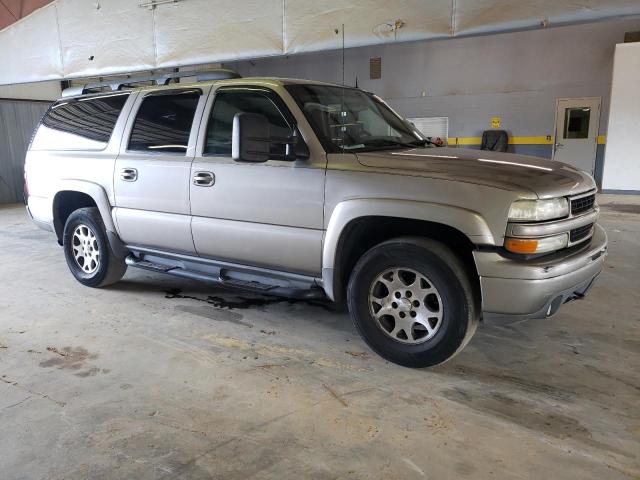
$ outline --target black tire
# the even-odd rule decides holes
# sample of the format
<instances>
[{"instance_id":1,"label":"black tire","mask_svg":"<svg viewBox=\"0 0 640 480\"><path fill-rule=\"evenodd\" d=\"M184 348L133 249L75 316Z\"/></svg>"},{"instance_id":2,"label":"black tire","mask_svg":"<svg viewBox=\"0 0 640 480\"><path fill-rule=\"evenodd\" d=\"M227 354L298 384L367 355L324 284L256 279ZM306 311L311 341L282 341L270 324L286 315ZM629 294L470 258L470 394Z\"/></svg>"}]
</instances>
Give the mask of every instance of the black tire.
<instances>
[{"instance_id":1,"label":"black tire","mask_svg":"<svg viewBox=\"0 0 640 480\"><path fill-rule=\"evenodd\" d=\"M77 280L85 286L94 287L102 287L119 281L126 272L127 266L124 260L116 257L113 252L108 241L104 225L98 209L94 207L77 209L70 214L64 226L63 239L63 248L67 264L71 272ZM80 263L84 263L83 258L77 261L73 248L82 249L82 243L75 238L76 244L74 246L74 232L83 226L88 227L96 238L91 242L87 242L87 252L90 248L92 252L96 249L99 253L98 261L93 264L87 266L87 272Z\"/></svg>"},{"instance_id":2,"label":"black tire","mask_svg":"<svg viewBox=\"0 0 640 480\"><path fill-rule=\"evenodd\" d=\"M440 242L423 238L399 238L377 245L364 254L357 263L350 277L347 293L349 309L356 327L370 348L387 360L406 367L419 368L433 366L445 362L462 350L475 332L478 322L478 314L469 275L460 259L448 248ZM388 333L382 330L392 330L395 326L383 327L374 316L369 303L370 288L383 272L398 268L405 268L417 272L428 279L437 290L442 306L442 312L432 337L416 344L404 343L399 335L405 335L403 331L396 333L396 339L392 338L393 332ZM415 342L418 334L414 331L410 340ZM398 315L397 311L392 311L393 315ZM428 335L423 331L423 339ZM384 321L394 316L385 317Z\"/></svg>"}]
</instances>

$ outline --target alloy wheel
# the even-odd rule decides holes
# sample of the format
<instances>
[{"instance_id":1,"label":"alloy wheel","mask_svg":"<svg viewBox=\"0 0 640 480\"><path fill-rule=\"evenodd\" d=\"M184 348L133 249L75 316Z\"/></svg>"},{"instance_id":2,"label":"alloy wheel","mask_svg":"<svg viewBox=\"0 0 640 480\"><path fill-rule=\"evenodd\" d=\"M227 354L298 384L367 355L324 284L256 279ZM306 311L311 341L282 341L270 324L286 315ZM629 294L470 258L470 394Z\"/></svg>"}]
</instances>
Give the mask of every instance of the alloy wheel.
<instances>
[{"instance_id":1,"label":"alloy wheel","mask_svg":"<svg viewBox=\"0 0 640 480\"><path fill-rule=\"evenodd\" d=\"M73 256L77 264L85 274L90 274L98 270L100 259L100 253L96 235L91 228L84 224L79 224L73 232L72 241Z\"/></svg>"},{"instance_id":2,"label":"alloy wheel","mask_svg":"<svg viewBox=\"0 0 640 480\"><path fill-rule=\"evenodd\" d=\"M370 311L376 322L386 335L399 342L407 344L419 344L427 341L435 335L441 326L443 317L443 306L440 294L431 281L425 276L410 268L399 267L385 270L376 277L371 285L368 298Z\"/></svg>"}]
</instances>

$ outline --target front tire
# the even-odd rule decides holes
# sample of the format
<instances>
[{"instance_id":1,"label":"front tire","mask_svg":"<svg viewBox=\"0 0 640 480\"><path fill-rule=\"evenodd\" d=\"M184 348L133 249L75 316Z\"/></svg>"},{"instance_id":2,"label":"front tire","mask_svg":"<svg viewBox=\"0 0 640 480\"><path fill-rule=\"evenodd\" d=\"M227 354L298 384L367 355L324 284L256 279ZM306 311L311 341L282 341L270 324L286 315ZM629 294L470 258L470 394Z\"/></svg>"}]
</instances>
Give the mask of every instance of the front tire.
<instances>
[{"instance_id":1,"label":"front tire","mask_svg":"<svg viewBox=\"0 0 640 480\"><path fill-rule=\"evenodd\" d=\"M94 287L102 287L116 282L121 279L126 271L127 266L124 260L116 257L113 252L108 241L104 225L98 209L93 207L79 209L71 213L65 224L63 235L63 248L69 269L76 279L85 286Z\"/></svg>"},{"instance_id":2,"label":"front tire","mask_svg":"<svg viewBox=\"0 0 640 480\"><path fill-rule=\"evenodd\" d=\"M430 239L416 238L400 238L383 243L369 250L357 263L350 277L347 294L349 309L356 327L368 345L377 353L387 360L403 366L417 368L433 366L444 362L456 355L468 342L475 331L478 321L473 292L466 269L458 257L442 243Z\"/></svg>"}]
</instances>

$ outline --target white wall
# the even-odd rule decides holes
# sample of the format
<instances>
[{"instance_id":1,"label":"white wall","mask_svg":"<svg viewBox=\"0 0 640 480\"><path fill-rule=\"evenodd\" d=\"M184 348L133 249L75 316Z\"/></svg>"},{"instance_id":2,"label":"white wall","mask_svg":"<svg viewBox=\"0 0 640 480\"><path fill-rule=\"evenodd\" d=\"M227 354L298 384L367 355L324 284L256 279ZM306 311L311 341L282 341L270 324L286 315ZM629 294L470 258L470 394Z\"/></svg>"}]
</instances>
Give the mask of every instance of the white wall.
<instances>
[{"instance_id":1,"label":"white wall","mask_svg":"<svg viewBox=\"0 0 640 480\"><path fill-rule=\"evenodd\" d=\"M610 104L610 108L603 180L603 190L624 190L640 192L640 47L640 43L634 43L620 44L616 46Z\"/></svg>"},{"instance_id":2,"label":"white wall","mask_svg":"<svg viewBox=\"0 0 640 480\"><path fill-rule=\"evenodd\" d=\"M61 88L60 81L49 81L45 82L0 86L0 98L9 99L34 100L57 100L61 95Z\"/></svg>"}]
</instances>

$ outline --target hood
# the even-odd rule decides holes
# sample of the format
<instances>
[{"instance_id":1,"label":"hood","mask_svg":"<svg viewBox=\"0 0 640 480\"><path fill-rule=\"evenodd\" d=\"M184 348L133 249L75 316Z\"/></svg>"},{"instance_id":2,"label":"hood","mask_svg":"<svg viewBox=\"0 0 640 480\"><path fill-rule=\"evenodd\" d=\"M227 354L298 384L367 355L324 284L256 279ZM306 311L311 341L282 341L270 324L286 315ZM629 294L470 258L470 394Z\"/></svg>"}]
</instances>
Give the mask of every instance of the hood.
<instances>
[{"instance_id":1,"label":"hood","mask_svg":"<svg viewBox=\"0 0 640 480\"><path fill-rule=\"evenodd\" d=\"M368 167L393 170L396 174L413 175L479 184L508 190L533 192L540 198L546 198L578 194L596 188L595 183L590 175L564 163L530 156L480 150L453 148L417 148L413 149L357 153L358 163Z\"/></svg>"}]
</instances>

